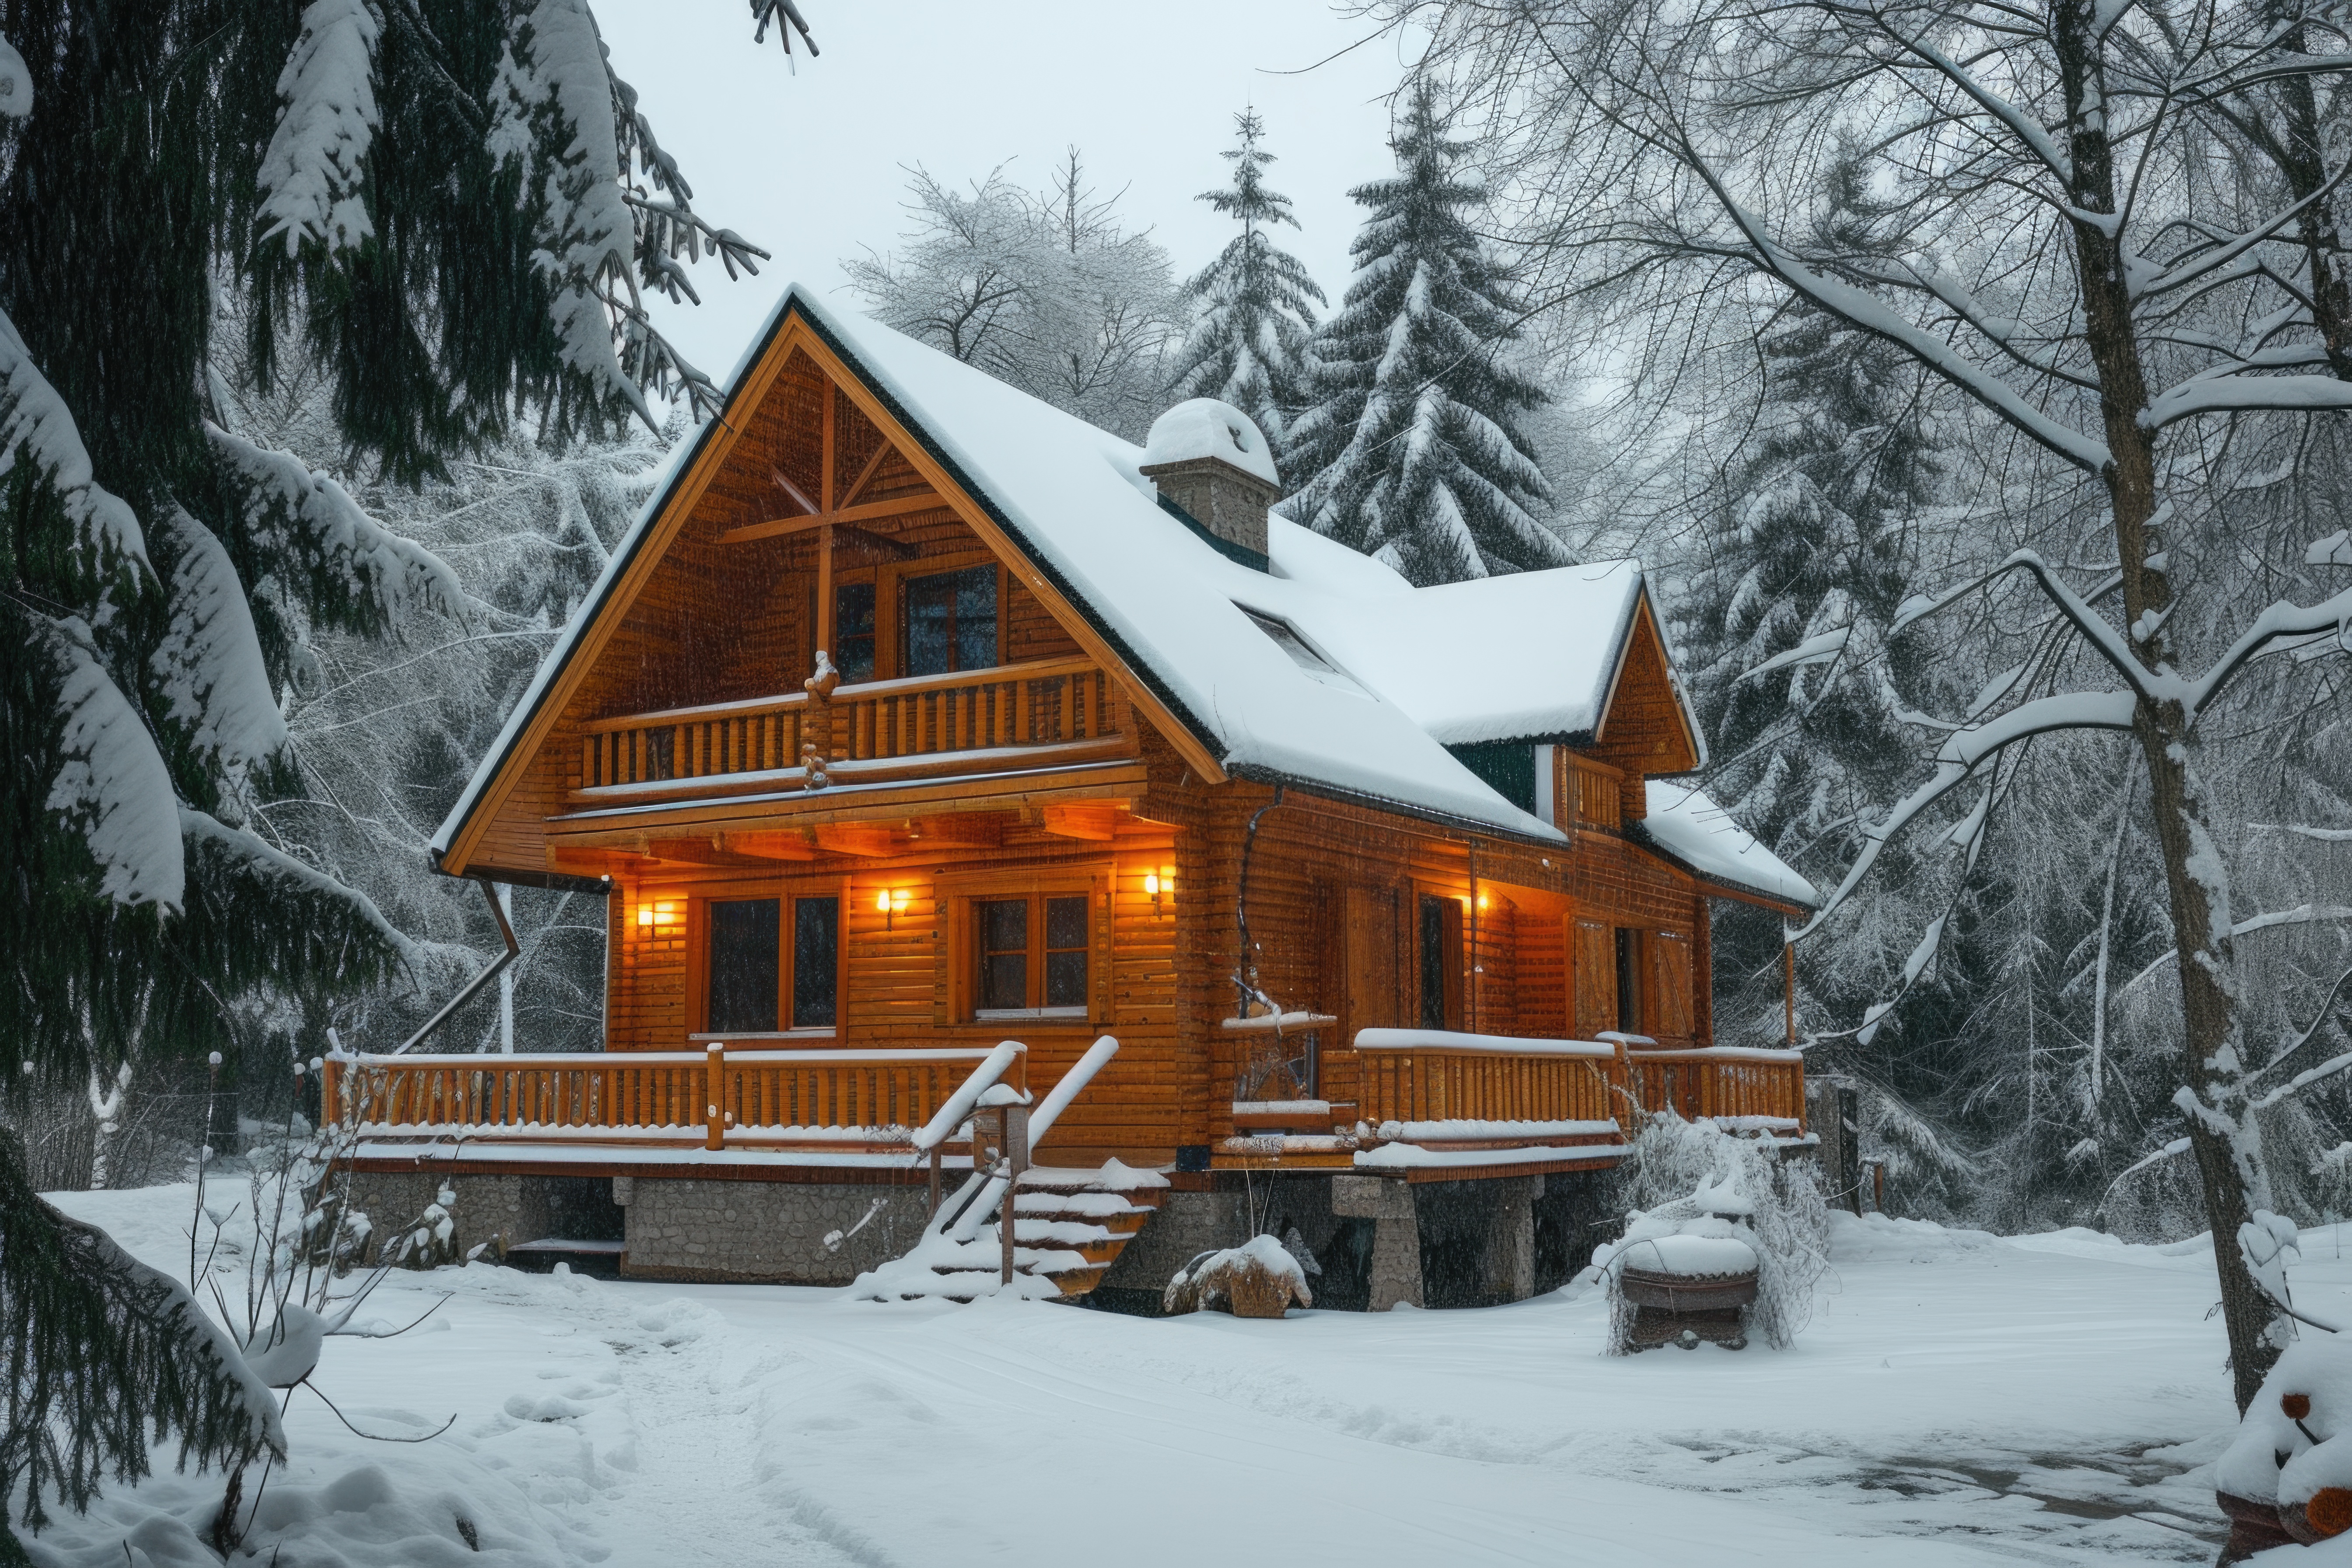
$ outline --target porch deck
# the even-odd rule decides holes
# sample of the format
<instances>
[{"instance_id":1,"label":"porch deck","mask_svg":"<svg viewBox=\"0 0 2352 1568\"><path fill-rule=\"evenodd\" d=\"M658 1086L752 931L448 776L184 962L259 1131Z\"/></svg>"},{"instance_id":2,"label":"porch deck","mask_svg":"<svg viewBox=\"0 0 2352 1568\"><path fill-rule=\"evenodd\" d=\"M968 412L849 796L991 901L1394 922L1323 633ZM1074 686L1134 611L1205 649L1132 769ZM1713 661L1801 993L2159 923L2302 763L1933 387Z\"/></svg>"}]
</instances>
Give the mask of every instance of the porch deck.
<instances>
[{"instance_id":1,"label":"porch deck","mask_svg":"<svg viewBox=\"0 0 2352 1568\"><path fill-rule=\"evenodd\" d=\"M324 1100L349 1134L342 1163L356 1170L436 1169L525 1174L615 1174L779 1180L909 1179L927 1158L916 1140L992 1053L990 1048L735 1050L715 1041L703 1052L612 1052L569 1055L331 1057L325 1061ZM1608 1168L1621 1157L1637 1116L1664 1109L1786 1143L1805 1138L1801 1054L1720 1047L1661 1051L1638 1036L1599 1041L1540 1040L1433 1031L1360 1030L1360 1103L1309 1100L1234 1103L1232 1134L1212 1144L1210 1171L1357 1172L1428 1182ZM1027 1056L1021 1051L1003 1079L1027 1093ZM940 1154L943 1170L969 1169L969 1156Z\"/></svg>"}]
</instances>

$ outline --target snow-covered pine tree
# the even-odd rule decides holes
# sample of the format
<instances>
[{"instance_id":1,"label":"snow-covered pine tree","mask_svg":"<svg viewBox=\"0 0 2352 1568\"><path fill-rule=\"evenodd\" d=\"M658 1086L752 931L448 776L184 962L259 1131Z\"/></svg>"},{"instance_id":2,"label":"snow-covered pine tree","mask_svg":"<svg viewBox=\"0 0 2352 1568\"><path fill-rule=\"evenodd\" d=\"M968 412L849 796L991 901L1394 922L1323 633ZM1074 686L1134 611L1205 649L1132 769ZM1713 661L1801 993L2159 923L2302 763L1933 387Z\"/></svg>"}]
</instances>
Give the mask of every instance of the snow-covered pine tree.
<instances>
[{"instance_id":1,"label":"snow-covered pine tree","mask_svg":"<svg viewBox=\"0 0 2352 1568\"><path fill-rule=\"evenodd\" d=\"M608 62L584 0L257 6L227 0L0 2L0 947L11 967L0 993L1 1097L110 1081L143 1057L239 1056L239 1010L257 996L330 994L382 980L415 949L367 899L254 829L258 811L299 784L280 699L304 678L314 637L394 632L426 615L467 624L478 610L443 562L367 516L343 487L214 419L223 395L304 365L327 377L335 432L352 467L410 479L529 419L559 438L647 413L647 390L712 395L650 324L642 293L688 294L680 262L713 249L733 268L763 253L692 213L685 183ZM0 1496L18 1516L34 1477L77 1507L106 1474L135 1479L147 1452L119 1434L178 1435L189 1458L235 1466L277 1438L265 1392L221 1359L202 1319L164 1310L37 1200L15 1159L0 1162L0 1285L12 1381ZM226 290L248 293L247 352L233 363L212 354ZM0 1562L26 1560L14 1535L0 1528Z\"/></svg>"},{"instance_id":2,"label":"snow-covered pine tree","mask_svg":"<svg viewBox=\"0 0 2352 1568\"><path fill-rule=\"evenodd\" d=\"M1265 187L1262 174L1275 157L1260 146L1264 124L1252 108L1235 115L1239 145L1220 154L1234 165L1232 186L1202 194L1198 198L1241 223L1243 230L1213 262L1182 286L1180 298L1197 310L1178 355L1170 395L1178 400L1211 396L1250 414L1276 451L1282 450L1287 421L1301 406L1303 372L1323 293L1298 260L1274 244L1271 230L1281 223L1299 227L1288 198Z\"/></svg>"},{"instance_id":3,"label":"snow-covered pine tree","mask_svg":"<svg viewBox=\"0 0 2352 1568\"><path fill-rule=\"evenodd\" d=\"M1945 466L1929 417L1929 379L1914 360L1825 312L1794 306L1763 334L1759 435L1698 542L1688 587L1675 609L1677 639L1709 742L1712 795L1777 854L1831 880L1855 851L1868 804L1889 797L1916 748L1898 710L1918 705L1922 638L1888 643L1886 630L1909 590L1921 524L1939 499ZM1728 1000L1754 977L1776 973L1777 922L1736 913L1717 934L1716 969ZM1817 221L1841 243L1867 248L1883 216L1874 206L1855 160L1836 164ZM1876 992L1876 963L1855 961L1850 995L1832 967L1807 977L1838 994L1819 997L1827 1016L1856 1016ZM1722 1013L1735 1019L1745 1011L1735 1000Z\"/></svg>"},{"instance_id":4,"label":"snow-covered pine tree","mask_svg":"<svg viewBox=\"0 0 2352 1568\"><path fill-rule=\"evenodd\" d=\"M1423 79L1413 83L1392 145L1399 173L1349 193L1372 212L1349 249L1358 268L1341 305L1316 334L1307 385L1310 405L1292 422L1281 466L1297 496L1288 514L1328 536L1385 561L1419 585L1569 563L1570 552L1543 520L1553 498L1517 426L1518 416L1546 401L1543 387L1511 363L1525 309L1469 221L1488 201L1483 183L1459 166L1474 143L1453 138L1432 84Z\"/></svg>"}]
</instances>

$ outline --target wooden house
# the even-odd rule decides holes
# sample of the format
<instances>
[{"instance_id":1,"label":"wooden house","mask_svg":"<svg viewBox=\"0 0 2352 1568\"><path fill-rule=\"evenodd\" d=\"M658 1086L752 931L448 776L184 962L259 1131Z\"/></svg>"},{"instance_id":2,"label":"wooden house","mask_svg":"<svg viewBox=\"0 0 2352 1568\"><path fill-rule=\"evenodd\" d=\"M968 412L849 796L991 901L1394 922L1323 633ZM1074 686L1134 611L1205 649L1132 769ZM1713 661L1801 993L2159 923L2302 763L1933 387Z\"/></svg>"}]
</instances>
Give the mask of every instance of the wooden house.
<instances>
[{"instance_id":1,"label":"wooden house","mask_svg":"<svg viewBox=\"0 0 2352 1568\"><path fill-rule=\"evenodd\" d=\"M907 1139L1001 1039L1020 1041L1031 1095L1051 1089L1102 1036L1118 1048L1038 1142L1040 1165L1163 1173L1166 1254L1229 1224L1235 1192L1317 1184L1294 1205L1307 1230L1389 1224L1415 1187L1501 1182L1519 1205L1614 1159L1632 1103L1801 1136L1801 1068L1793 1053L1717 1050L1707 977L1711 900L1803 909L1814 892L1686 784L1704 751L1638 563L1614 562L1428 588L1285 520L1259 433L1222 404L1183 405L1139 449L888 330L790 290L736 372L723 413L682 448L433 844L446 874L604 893L610 933L604 1052L589 1058L361 1058L371 1089L351 1170L506 1181L477 1207L530 1231L530 1179L618 1179L633 1273L831 1279L875 1255L799 1234L921 1196Z\"/></svg>"}]
</instances>

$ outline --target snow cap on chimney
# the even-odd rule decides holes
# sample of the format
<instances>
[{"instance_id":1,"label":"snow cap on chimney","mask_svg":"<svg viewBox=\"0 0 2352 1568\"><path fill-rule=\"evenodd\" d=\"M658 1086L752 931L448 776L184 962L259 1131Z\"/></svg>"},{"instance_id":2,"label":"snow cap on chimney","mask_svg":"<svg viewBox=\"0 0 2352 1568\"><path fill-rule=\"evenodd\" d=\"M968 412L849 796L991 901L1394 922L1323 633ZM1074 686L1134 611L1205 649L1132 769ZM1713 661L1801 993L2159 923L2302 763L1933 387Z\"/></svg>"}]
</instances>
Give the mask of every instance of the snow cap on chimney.
<instances>
[{"instance_id":1,"label":"snow cap on chimney","mask_svg":"<svg viewBox=\"0 0 2352 1568\"><path fill-rule=\"evenodd\" d=\"M1224 552L1265 571L1267 548L1267 507L1280 493L1280 480L1265 438L1247 414L1216 398L1194 398L1164 412L1151 426L1139 472L1153 480L1163 499L1228 549Z\"/></svg>"}]
</instances>

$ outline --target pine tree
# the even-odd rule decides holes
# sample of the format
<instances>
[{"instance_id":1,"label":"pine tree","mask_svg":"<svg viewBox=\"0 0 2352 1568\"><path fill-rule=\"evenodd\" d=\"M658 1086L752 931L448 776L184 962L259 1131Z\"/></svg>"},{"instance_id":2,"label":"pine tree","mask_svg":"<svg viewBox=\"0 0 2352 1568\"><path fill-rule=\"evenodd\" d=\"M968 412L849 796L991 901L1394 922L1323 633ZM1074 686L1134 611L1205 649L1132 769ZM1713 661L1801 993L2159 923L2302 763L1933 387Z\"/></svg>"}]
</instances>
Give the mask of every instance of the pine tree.
<instances>
[{"instance_id":1,"label":"pine tree","mask_svg":"<svg viewBox=\"0 0 2352 1568\"><path fill-rule=\"evenodd\" d=\"M234 1072L253 1009L375 984L418 955L371 901L258 829L268 806L303 787L283 700L316 675L319 637L394 633L427 616L471 626L479 608L440 559L372 519L338 481L222 426L223 403L298 369L320 374L347 468L412 481L525 424L555 443L651 414L646 394L673 389L707 406L716 391L653 330L643 294L689 295L681 263L710 249L734 269L764 254L693 214L686 184L607 61L584 0L313 1L303 8L226 0L0 0L0 1036L12 1050L0 1096L110 1082L137 1061L223 1054ZM198 1461L236 1464L278 1438L252 1380L224 1361L203 1317L160 1300L157 1283L40 1203L14 1158L0 1159L0 1322L9 1334L8 1442L0 1445L0 1499L44 1479L77 1507L105 1472L135 1479L147 1456L127 1433L178 1434ZM222 354L223 297L244 295L242 351ZM0 1528L0 1562L24 1558Z\"/></svg>"},{"instance_id":2,"label":"pine tree","mask_svg":"<svg viewBox=\"0 0 2352 1568\"><path fill-rule=\"evenodd\" d=\"M1393 146L1399 173L1349 193L1372 212L1350 248L1358 269L1340 307L1316 336L1307 385L1312 405L1292 424L1283 465L1297 494L1289 514L1322 533L1378 557L1422 585L1567 563L1570 554L1540 518L1553 499L1517 422L1547 400L1541 386L1509 363L1524 310L1507 273L1491 259L1469 219L1487 205L1484 185L1457 168L1473 143L1451 138L1432 85L1416 81Z\"/></svg>"},{"instance_id":3,"label":"pine tree","mask_svg":"<svg viewBox=\"0 0 2352 1568\"><path fill-rule=\"evenodd\" d=\"M1250 414L1277 452L1282 449L1287 421L1303 404L1303 372L1324 294L1298 260L1272 243L1271 229L1279 223L1299 227L1287 197L1265 187L1262 171L1275 157L1260 148L1263 122L1252 109L1235 116L1240 145L1220 155L1234 164L1233 185L1197 197L1242 223L1243 232L1205 268L1181 287L1181 298L1198 310L1177 358L1170 391L1175 398L1213 397Z\"/></svg>"},{"instance_id":4,"label":"pine tree","mask_svg":"<svg viewBox=\"0 0 2352 1568\"><path fill-rule=\"evenodd\" d=\"M1915 362L1822 311L1798 310L1765 332L1759 433L1751 455L1729 478L1675 613L1676 641L1709 742L1711 793L1741 825L1790 862L1833 880L1854 850L1870 804L1893 797L1918 747L1899 712L1924 704L1923 638L1888 639L1887 629L1909 591L1920 528L1943 494L1946 467L1926 403L1930 385ZM1879 995L1906 954L1882 951L1935 914L1858 904L1805 965L1811 1009L1822 1018L1856 1018ZM1758 913L1733 911L1717 927L1715 947L1720 1017L1777 1015L1779 922ZM1840 166L1817 220L1845 242L1868 240L1881 221L1853 162ZM1956 972L1940 994L1916 996L1905 1021L1923 1043L1940 1032L1928 1015L1967 1005L1950 993ZM1882 1051L1868 1061L1874 1081L1907 1099L1906 1085L1889 1081ZM1889 877L1873 897L1901 902L1912 879Z\"/></svg>"}]
</instances>

